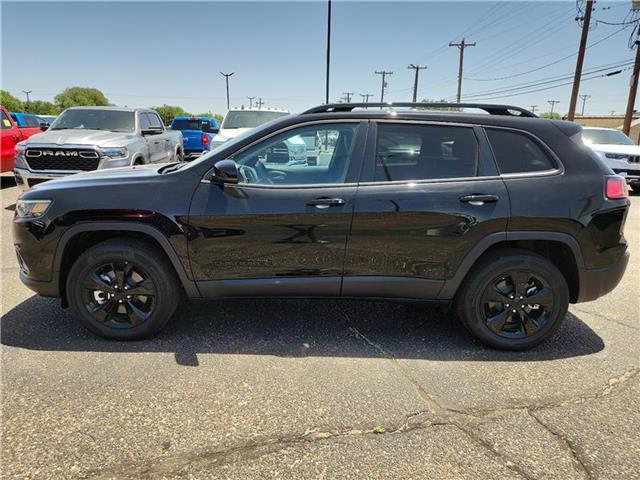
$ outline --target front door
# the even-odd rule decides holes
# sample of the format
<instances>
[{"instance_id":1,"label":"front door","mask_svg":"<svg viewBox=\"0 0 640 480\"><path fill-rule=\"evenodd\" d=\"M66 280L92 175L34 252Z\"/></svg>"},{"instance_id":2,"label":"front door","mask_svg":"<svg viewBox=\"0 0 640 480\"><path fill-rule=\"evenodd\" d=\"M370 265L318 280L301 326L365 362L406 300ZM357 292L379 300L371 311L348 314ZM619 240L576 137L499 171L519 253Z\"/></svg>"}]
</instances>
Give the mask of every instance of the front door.
<instances>
[{"instance_id":1,"label":"front door","mask_svg":"<svg viewBox=\"0 0 640 480\"><path fill-rule=\"evenodd\" d=\"M346 296L369 295L434 299L438 297L446 280L453 276L465 255L482 238L493 233L505 232L510 209L508 196L503 181L499 178L482 130L471 126L409 122L380 122L373 127L356 201L352 230L347 249L342 293Z\"/></svg>"},{"instance_id":2,"label":"front door","mask_svg":"<svg viewBox=\"0 0 640 480\"><path fill-rule=\"evenodd\" d=\"M190 210L189 225L190 229L189 254L193 274L204 296L314 295L339 295L347 236L351 223L355 197L357 176L360 169L366 134L366 124L354 121L307 124L282 131L248 147L232 156L239 166L240 184L223 186L201 183L195 193ZM307 157L307 137L319 146L311 162Z\"/></svg>"},{"instance_id":3,"label":"front door","mask_svg":"<svg viewBox=\"0 0 640 480\"><path fill-rule=\"evenodd\" d=\"M0 128L1 126L1 171L4 172L13 170L14 166L15 146L22 138L19 130L16 125L3 108L0 115L2 115Z\"/></svg>"}]
</instances>

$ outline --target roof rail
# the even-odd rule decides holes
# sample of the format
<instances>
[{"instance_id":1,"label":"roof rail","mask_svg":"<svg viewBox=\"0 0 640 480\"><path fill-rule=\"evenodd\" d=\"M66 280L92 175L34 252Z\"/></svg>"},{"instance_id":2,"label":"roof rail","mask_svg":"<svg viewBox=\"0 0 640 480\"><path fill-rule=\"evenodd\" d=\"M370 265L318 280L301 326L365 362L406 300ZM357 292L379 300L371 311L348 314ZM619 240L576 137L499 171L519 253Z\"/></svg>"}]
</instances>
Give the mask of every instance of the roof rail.
<instances>
[{"instance_id":1,"label":"roof rail","mask_svg":"<svg viewBox=\"0 0 640 480\"><path fill-rule=\"evenodd\" d=\"M424 102L420 103L406 102L391 103L383 102L372 102L368 103L337 103L321 105L302 112L304 114L320 113L349 112L356 108L369 108L384 107L388 108L405 107L426 109L433 108L474 108L482 110L492 115L518 116L521 117L538 117L532 112L520 107L509 105L465 103L430 103Z\"/></svg>"}]
</instances>

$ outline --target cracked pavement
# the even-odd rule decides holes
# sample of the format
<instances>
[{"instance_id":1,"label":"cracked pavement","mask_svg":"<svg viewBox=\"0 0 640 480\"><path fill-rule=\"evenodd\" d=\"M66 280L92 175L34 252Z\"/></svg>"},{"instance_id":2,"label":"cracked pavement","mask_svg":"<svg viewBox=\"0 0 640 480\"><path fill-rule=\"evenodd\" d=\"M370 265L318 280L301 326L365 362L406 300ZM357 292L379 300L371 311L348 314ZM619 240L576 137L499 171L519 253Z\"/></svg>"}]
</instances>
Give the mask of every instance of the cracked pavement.
<instances>
[{"instance_id":1,"label":"cracked pavement","mask_svg":"<svg viewBox=\"0 0 640 480\"><path fill-rule=\"evenodd\" d=\"M557 337L535 350L520 353L498 352L482 347L441 309L413 303L315 300L241 300L184 304L165 332L153 340L124 343L101 340L78 328L55 300L34 297L17 279L17 265L8 235L16 189L3 179L1 244L2 264L2 427L1 458L2 478L136 478L242 479L246 478L541 479L640 479L640 319L640 197L634 195L626 229L632 252L631 262L622 283L614 292L595 302L573 306Z\"/></svg>"}]
</instances>

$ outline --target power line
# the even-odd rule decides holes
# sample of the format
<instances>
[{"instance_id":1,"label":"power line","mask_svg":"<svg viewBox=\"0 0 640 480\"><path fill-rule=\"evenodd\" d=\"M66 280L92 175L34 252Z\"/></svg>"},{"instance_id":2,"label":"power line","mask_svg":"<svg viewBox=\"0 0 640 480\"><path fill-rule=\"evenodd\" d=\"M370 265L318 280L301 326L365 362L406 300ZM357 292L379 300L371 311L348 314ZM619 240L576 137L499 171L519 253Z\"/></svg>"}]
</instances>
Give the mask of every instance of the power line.
<instances>
[{"instance_id":1,"label":"power line","mask_svg":"<svg viewBox=\"0 0 640 480\"><path fill-rule=\"evenodd\" d=\"M465 38L462 38L462 41L459 43L455 43L449 42L449 48L454 46L458 48L460 53L459 58L458 86L457 91L457 103L460 103L461 97L462 84L463 74L464 52L465 48L475 46L476 44L475 42L471 43L465 43Z\"/></svg>"},{"instance_id":2,"label":"power line","mask_svg":"<svg viewBox=\"0 0 640 480\"><path fill-rule=\"evenodd\" d=\"M417 98L418 82L419 71L422 69L426 70L428 66L422 66L415 64L410 64L407 69L411 69L415 70L415 74L413 91L413 95L412 100L414 103L417 102Z\"/></svg>"}]
</instances>

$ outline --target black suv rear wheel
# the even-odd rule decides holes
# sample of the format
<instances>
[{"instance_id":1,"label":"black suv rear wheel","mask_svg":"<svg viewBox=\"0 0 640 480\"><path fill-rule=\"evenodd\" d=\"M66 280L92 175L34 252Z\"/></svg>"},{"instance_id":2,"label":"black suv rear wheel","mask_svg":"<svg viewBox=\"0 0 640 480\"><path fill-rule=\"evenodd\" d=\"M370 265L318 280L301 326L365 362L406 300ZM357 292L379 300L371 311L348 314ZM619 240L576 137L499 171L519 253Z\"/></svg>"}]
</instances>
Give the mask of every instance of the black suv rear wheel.
<instances>
[{"instance_id":1,"label":"black suv rear wheel","mask_svg":"<svg viewBox=\"0 0 640 480\"><path fill-rule=\"evenodd\" d=\"M569 301L569 291L562 273L546 258L526 251L514 249L504 249L490 254L475 265L456 298L456 308L459 318L469 331L484 343L495 348L509 350L524 350L535 346L550 338L560 326L566 315Z\"/></svg>"},{"instance_id":2,"label":"black suv rear wheel","mask_svg":"<svg viewBox=\"0 0 640 480\"><path fill-rule=\"evenodd\" d=\"M173 270L163 253L151 244L134 239L111 239L98 244L84 252L71 267L67 279L67 292L69 304L76 319L84 326L93 332L103 337L120 340L132 340L151 336L163 328L175 311L179 300L179 287Z\"/></svg>"}]
</instances>

